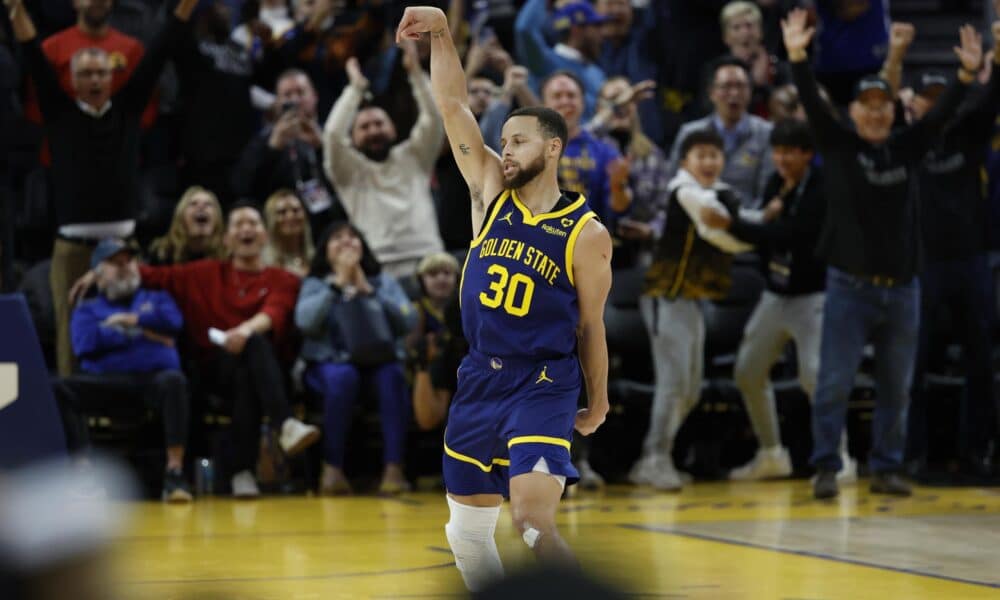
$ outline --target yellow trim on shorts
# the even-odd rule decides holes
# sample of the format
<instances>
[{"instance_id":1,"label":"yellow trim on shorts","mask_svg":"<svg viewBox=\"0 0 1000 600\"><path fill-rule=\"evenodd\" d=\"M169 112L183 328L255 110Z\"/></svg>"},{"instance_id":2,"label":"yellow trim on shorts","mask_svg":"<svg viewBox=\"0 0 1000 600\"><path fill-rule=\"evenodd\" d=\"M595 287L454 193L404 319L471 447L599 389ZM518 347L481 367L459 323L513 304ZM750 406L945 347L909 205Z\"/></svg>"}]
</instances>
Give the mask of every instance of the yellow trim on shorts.
<instances>
[{"instance_id":1,"label":"yellow trim on shorts","mask_svg":"<svg viewBox=\"0 0 1000 600\"><path fill-rule=\"evenodd\" d=\"M573 258L577 240L587 222L596 217L596 214L592 212L587 212L578 221L570 233L566 244L565 257L566 274L571 285L575 286L575 278L573 272Z\"/></svg>"},{"instance_id":2,"label":"yellow trim on shorts","mask_svg":"<svg viewBox=\"0 0 1000 600\"><path fill-rule=\"evenodd\" d=\"M457 452L448 447L446 443L443 443L444 450L447 455L457 460L475 465L482 471L487 473L491 472L494 465L510 467L510 460L497 458L492 459L491 464L487 465L474 458Z\"/></svg>"},{"instance_id":3,"label":"yellow trim on shorts","mask_svg":"<svg viewBox=\"0 0 1000 600\"><path fill-rule=\"evenodd\" d=\"M508 443L508 448L516 444L531 443L540 443L561 446L570 451L571 442L564 439L555 437L538 435L531 435L529 436L519 436L511 439Z\"/></svg>"}]
</instances>

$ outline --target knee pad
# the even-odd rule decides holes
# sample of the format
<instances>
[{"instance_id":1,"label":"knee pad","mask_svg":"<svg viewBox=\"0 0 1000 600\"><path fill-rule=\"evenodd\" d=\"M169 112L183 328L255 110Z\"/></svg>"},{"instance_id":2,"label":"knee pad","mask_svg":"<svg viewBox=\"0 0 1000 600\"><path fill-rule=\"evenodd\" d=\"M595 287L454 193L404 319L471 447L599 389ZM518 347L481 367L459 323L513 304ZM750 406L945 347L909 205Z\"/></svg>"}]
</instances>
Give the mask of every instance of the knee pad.
<instances>
[{"instance_id":1,"label":"knee pad","mask_svg":"<svg viewBox=\"0 0 1000 600\"><path fill-rule=\"evenodd\" d=\"M450 497L447 498L451 516L445 527L446 536L455 558L456 564L468 589L474 591L481 589L485 584L503 576L503 570L494 539L495 528L500 514L500 507L475 507L458 503Z\"/></svg>"}]
</instances>

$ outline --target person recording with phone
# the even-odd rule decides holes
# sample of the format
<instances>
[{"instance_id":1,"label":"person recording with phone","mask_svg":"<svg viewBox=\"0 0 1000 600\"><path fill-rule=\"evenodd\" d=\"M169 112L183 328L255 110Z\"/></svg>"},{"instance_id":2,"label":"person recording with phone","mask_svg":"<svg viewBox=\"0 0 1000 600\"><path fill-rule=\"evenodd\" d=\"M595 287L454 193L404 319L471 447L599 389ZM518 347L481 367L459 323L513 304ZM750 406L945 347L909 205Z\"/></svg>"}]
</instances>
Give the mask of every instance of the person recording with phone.
<instances>
[{"instance_id":1,"label":"person recording with phone","mask_svg":"<svg viewBox=\"0 0 1000 600\"><path fill-rule=\"evenodd\" d=\"M344 211L323 171L324 160L321 128L317 115L318 98L313 83L305 72L298 69L290 69L283 72L277 80L275 88L277 115L274 122L249 143L233 173L233 186L238 196L261 207L273 191L284 188L295 190L307 210L312 232L323 231L330 222L346 218Z\"/></svg>"},{"instance_id":2,"label":"person recording with phone","mask_svg":"<svg viewBox=\"0 0 1000 600\"><path fill-rule=\"evenodd\" d=\"M625 182L632 194L632 202L627 213L618 219L615 235L618 241L614 261L617 268L631 266L638 263L649 264L654 239L662 230L670 194L668 189L670 168L665 154L644 132L638 105L653 94L655 83L648 80L632 84L626 77L612 77L600 89L597 114L585 127L604 142L620 151L624 156L628 168Z\"/></svg>"}]
</instances>

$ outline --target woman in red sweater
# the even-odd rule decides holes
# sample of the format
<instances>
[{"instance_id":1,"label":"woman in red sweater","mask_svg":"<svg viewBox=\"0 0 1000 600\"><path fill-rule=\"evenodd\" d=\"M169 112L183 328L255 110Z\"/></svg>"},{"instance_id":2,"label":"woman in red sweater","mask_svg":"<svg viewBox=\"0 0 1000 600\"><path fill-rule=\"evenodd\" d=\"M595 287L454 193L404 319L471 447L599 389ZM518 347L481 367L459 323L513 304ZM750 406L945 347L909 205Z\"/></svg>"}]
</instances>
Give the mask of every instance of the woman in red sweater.
<instances>
[{"instance_id":1,"label":"woman in red sweater","mask_svg":"<svg viewBox=\"0 0 1000 600\"><path fill-rule=\"evenodd\" d=\"M229 212L225 241L232 259L226 261L209 259L179 265L158 267L142 266L140 270L144 287L168 290L184 313L186 333L197 358L197 367L207 388L232 401L233 455L233 495L240 497L254 497L260 494L252 471L257 461L261 414L267 414L273 426L281 425L280 444L287 455L296 454L319 439L319 429L290 417L284 374L278 357L280 349L289 346L293 327L292 316L300 285L298 278L282 269L263 266L262 251L267 242L267 234L260 212L252 206L236 206Z\"/></svg>"}]
</instances>

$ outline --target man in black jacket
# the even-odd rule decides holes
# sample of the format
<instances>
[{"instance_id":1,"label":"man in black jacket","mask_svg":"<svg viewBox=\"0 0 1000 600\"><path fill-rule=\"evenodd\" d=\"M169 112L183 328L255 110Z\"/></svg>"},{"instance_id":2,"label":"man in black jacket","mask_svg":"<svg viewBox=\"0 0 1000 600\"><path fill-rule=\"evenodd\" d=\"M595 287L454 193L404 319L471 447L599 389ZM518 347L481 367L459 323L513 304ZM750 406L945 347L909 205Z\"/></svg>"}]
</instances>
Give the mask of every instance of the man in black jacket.
<instances>
[{"instance_id":1,"label":"man in black jacket","mask_svg":"<svg viewBox=\"0 0 1000 600\"><path fill-rule=\"evenodd\" d=\"M962 343L966 385L960 420L959 451L964 474L975 477L988 474L989 442L997 430L991 364L991 275L988 259L987 230L989 222L988 206L984 198L980 175L1000 102L1000 79L994 62L994 72L984 91L974 100L966 103L948 123L917 171L926 264L921 274L921 313L920 346L909 418L907 460L919 470L927 459L926 383L924 379L936 314L944 305L950 309L958 338ZM912 107L915 119L921 119L937 102L945 81L940 73L926 72L918 80ZM1000 25L1000 20L992 25L995 58L1000 52Z\"/></svg>"},{"instance_id":2,"label":"man in black jacket","mask_svg":"<svg viewBox=\"0 0 1000 600\"><path fill-rule=\"evenodd\" d=\"M73 359L68 330L70 309L68 295L71 284L88 271L92 249L100 239L108 237L128 237L133 235L140 191L139 172L140 117L151 95L169 51L181 34L196 4L196 0L181 0L167 24L155 38L127 84L115 94L111 95L112 59L104 50L92 48L82 49L72 57L71 68L76 98L70 98L61 89L55 72L43 53L34 25L21 0L4 0L16 39L22 46L27 65L35 81L52 158L49 181L58 233L54 246L50 277L57 322L57 361L60 375L70 375Z\"/></svg>"},{"instance_id":3,"label":"man in black jacket","mask_svg":"<svg viewBox=\"0 0 1000 600\"><path fill-rule=\"evenodd\" d=\"M265 129L248 143L233 173L233 188L239 197L262 207L267 198L277 189L285 188L295 190L307 209L312 232L322 232L332 220L346 219L346 215L336 198L332 187L323 172L323 148L321 127L317 118L317 96L313 83L305 72L297 69L288 69L278 77L275 88L276 100L280 115L272 126Z\"/></svg>"},{"instance_id":4,"label":"man in black jacket","mask_svg":"<svg viewBox=\"0 0 1000 600\"><path fill-rule=\"evenodd\" d=\"M872 425L873 443L870 458L872 492L909 496L911 487L899 477L905 446L907 410L919 330L920 223L911 180L917 165L934 142L938 132L959 105L982 60L981 39L971 26L961 28L961 47L955 49L961 64L957 82L950 84L938 103L920 122L893 131L894 105L890 84L872 75L859 80L850 110L854 131L835 117L821 99L805 53L815 31L806 25L806 12L796 8L782 24L794 80L824 161L828 210L817 249L828 265L819 375L813 410L814 464L818 472L813 492L818 499L837 496L836 474L842 466L838 449L846 418L847 402L866 342L872 341L875 347L877 400Z\"/></svg>"},{"instance_id":5,"label":"man in black jacket","mask_svg":"<svg viewBox=\"0 0 1000 600\"><path fill-rule=\"evenodd\" d=\"M767 287L746 326L734 370L734 377L747 405L750 420L759 442L759 450L751 462L732 471L729 478L736 480L753 480L789 476L792 471L790 456L781 443L773 391L768 374L790 340L796 343L799 382L811 399L815 391L819 361L826 266L815 254L815 244L822 227L825 209L824 186L821 169L812 166L814 146L808 124L803 121L788 119L776 123L770 136L772 159L777 171L766 183L763 197L773 199L765 210L765 222L757 222L742 216L730 220L715 212L704 214L707 225L727 228L734 237L756 246ZM838 478L842 483L856 478L856 464L847 457L846 444L841 444L841 459L844 464Z\"/></svg>"}]
</instances>

